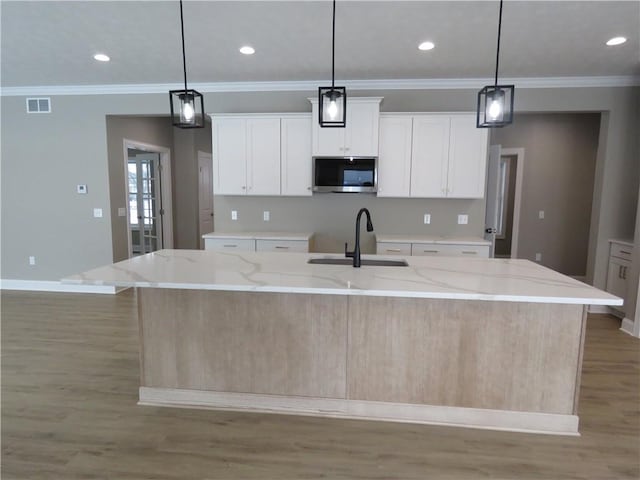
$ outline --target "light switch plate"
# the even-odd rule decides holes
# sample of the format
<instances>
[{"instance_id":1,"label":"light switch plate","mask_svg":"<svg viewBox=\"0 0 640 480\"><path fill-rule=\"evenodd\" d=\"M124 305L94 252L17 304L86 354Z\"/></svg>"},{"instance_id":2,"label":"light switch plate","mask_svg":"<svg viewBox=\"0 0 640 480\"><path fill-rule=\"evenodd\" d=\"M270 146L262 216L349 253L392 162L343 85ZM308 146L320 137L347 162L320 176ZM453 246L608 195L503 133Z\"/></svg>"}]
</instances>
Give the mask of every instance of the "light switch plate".
<instances>
[{"instance_id":1,"label":"light switch plate","mask_svg":"<svg viewBox=\"0 0 640 480\"><path fill-rule=\"evenodd\" d=\"M540 210L539 213L539 219L543 219L545 218L545 214L544 210Z\"/></svg>"},{"instance_id":2,"label":"light switch plate","mask_svg":"<svg viewBox=\"0 0 640 480\"><path fill-rule=\"evenodd\" d=\"M119 207L118 210L118 216L121 217L126 217L126 208L124 207Z\"/></svg>"},{"instance_id":3,"label":"light switch plate","mask_svg":"<svg viewBox=\"0 0 640 480\"><path fill-rule=\"evenodd\" d=\"M541 262L542 260L542 254L540 253L536 253L535 256L535 261L537 262Z\"/></svg>"},{"instance_id":4,"label":"light switch plate","mask_svg":"<svg viewBox=\"0 0 640 480\"><path fill-rule=\"evenodd\" d=\"M235 221L237 221L238 217L237 211L236 210L232 210L231 213L231 219Z\"/></svg>"},{"instance_id":5,"label":"light switch plate","mask_svg":"<svg viewBox=\"0 0 640 480\"><path fill-rule=\"evenodd\" d=\"M464 225L468 224L468 215L464 214L460 214L459 216L458 214L458 219L457 223L460 225Z\"/></svg>"},{"instance_id":6,"label":"light switch plate","mask_svg":"<svg viewBox=\"0 0 640 480\"><path fill-rule=\"evenodd\" d=\"M423 219L423 223L426 224L430 224L431 222L431 215L427 213L425 213Z\"/></svg>"},{"instance_id":7,"label":"light switch plate","mask_svg":"<svg viewBox=\"0 0 640 480\"><path fill-rule=\"evenodd\" d=\"M96 218L102 218L103 214L103 212L101 208L94 208L93 211L93 216Z\"/></svg>"},{"instance_id":8,"label":"light switch plate","mask_svg":"<svg viewBox=\"0 0 640 480\"><path fill-rule=\"evenodd\" d=\"M263 214L263 220L266 222L270 221L270 212L268 211L264 211Z\"/></svg>"},{"instance_id":9,"label":"light switch plate","mask_svg":"<svg viewBox=\"0 0 640 480\"><path fill-rule=\"evenodd\" d=\"M36 261L35 256L29 256L29 265L35 265L36 263Z\"/></svg>"},{"instance_id":10,"label":"light switch plate","mask_svg":"<svg viewBox=\"0 0 640 480\"><path fill-rule=\"evenodd\" d=\"M88 191L87 186L86 184L78 184L77 187L77 193L80 194L87 194Z\"/></svg>"}]
</instances>

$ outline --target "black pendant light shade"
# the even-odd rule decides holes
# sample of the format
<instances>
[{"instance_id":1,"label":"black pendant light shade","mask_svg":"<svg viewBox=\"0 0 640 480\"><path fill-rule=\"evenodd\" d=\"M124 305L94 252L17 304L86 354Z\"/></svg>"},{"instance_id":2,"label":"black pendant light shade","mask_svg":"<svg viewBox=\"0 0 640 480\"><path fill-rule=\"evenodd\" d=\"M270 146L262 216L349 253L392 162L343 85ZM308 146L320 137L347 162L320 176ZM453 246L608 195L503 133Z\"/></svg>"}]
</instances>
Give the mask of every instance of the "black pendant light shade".
<instances>
[{"instance_id":1,"label":"black pendant light shade","mask_svg":"<svg viewBox=\"0 0 640 480\"><path fill-rule=\"evenodd\" d=\"M477 127L482 128L502 127L513 122L514 85L491 85L483 88L478 94L477 117Z\"/></svg>"},{"instance_id":2,"label":"black pendant light shade","mask_svg":"<svg viewBox=\"0 0 640 480\"><path fill-rule=\"evenodd\" d=\"M319 121L321 127L339 127L344 128L346 124L346 116L347 100L346 87L338 87L332 86L330 87L319 87Z\"/></svg>"},{"instance_id":3,"label":"black pendant light shade","mask_svg":"<svg viewBox=\"0 0 640 480\"><path fill-rule=\"evenodd\" d=\"M172 122L174 126L181 128L202 128L205 126L204 117L204 107L202 94L192 89L173 90L169 91Z\"/></svg>"},{"instance_id":4,"label":"black pendant light shade","mask_svg":"<svg viewBox=\"0 0 640 480\"><path fill-rule=\"evenodd\" d=\"M346 87L335 87L335 0L333 0L332 49L332 83L330 87L319 87L319 123L320 127L331 127L344 128L346 125L346 120L347 98Z\"/></svg>"},{"instance_id":5,"label":"black pendant light shade","mask_svg":"<svg viewBox=\"0 0 640 480\"><path fill-rule=\"evenodd\" d=\"M494 128L501 127L513 123L514 85L498 85L498 72L501 34L502 12L503 0L500 0L497 47L496 56L496 65L494 85L486 86L478 93L477 114L477 128Z\"/></svg>"},{"instance_id":6,"label":"black pendant light shade","mask_svg":"<svg viewBox=\"0 0 640 480\"><path fill-rule=\"evenodd\" d=\"M204 115L204 106L202 94L192 89L188 89L187 85L186 62L184 35L184 30L182 0L180 0L180 17L182 41L182 49L184 80L184 89L176 90L172 90L169 92L172 123L175 126L181 128L204 128L205 124Z\"/></svg>"}]
</instances>

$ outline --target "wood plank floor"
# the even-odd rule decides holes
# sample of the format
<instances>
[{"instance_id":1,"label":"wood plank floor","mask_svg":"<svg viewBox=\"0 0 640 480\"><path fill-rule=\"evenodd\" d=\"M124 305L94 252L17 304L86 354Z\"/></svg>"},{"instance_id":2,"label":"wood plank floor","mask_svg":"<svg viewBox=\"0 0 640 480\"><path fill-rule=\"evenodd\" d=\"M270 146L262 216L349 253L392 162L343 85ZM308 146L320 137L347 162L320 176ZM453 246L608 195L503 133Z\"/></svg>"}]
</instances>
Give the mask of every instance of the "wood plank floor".
<instances>
[{"instance_id":1,"label":"wood plank floor","mask_svg":"<svg viewBox=\"0 0 640 480\"><path fill-rule=\"evenodd\" d=\"M2 292L2 480L141 479L374 479L554 479L640 479L640 341L618 331L619 320L603 315L589 317L580 399L581 437L564 437L364 421L148 407L136 406L139 379L135 296L130 290L115 296L105 295Z\"/></svg>"}]
</instances>

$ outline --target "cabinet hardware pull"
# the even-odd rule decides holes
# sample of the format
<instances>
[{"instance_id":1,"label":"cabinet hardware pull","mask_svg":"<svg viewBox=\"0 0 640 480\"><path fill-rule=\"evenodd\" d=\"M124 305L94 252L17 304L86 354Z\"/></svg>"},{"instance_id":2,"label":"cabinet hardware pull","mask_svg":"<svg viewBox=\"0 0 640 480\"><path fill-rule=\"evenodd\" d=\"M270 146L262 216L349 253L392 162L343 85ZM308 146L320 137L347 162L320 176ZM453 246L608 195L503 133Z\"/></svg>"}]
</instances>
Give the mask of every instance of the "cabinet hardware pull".
<instances>
[{"instance_id":1,"label":"cabinet hardware pull","mask_svg":"<svg viewBox=\"0 0 640 480\"><path fill-rule=\"evenodd\" d=\"M622 272L623 266L619 265L619 271L618 278L622 279L623 278L622 276Z\"/></svg>"},{"instance_id":2,"label":"cabinet hardware pull","mask_svg":"<svg viewBox=\"0 0 640 480\"><path fill-rule=\"evenodd\" d=\"M275 248L278 249L288 249L291 247L287 246L282 246L276 245Z\"/></svg>"},{"instance_id":3,"label":"cabinet hardware pull","mask_svg":"<svg viewBox=\"0 0 640 480\"><path fill-rule=\"evenodd\" d=\"M622 267L623 269L623 275L622 279L626 280L627 267L626 266Z\"/></svg>"},{"instance_id":4,"label":"cabinet hardware pull","mask_svg":"<svg viewBox=\"0 0 640 480\"><path fill-rule=\"evenodd\" d=\"M223 246L223 247L228 248L233 248L237 247L237 244L226 244L224 245Z\"/></svg>"},{"instance_id":5,"label":"cabinet hardware pull","mask_svg":"<svg viewBox=\"0 0 640 480\"><path fill-rule=\"evenodd\" d=\"M624 250L620 250L620 253L627 254L627 255L631 255L631 252L629 251Z\"/></svg>"},{"instance_id":6,"label":"cabinet hardware pull","mask_svg":"<svg viewBox=\"0 0 640 480\"><path fill-rule=\"evenodd\" d=\"M385 250L388 252L401 252L401 250L399 249L389 249L389 248Z\"/></svg>"},{"instance_id":7,"label":"cabinet hardware pull","mask_svg":"<svg viewBox=\"0 0 640 480\"><path fill-rule=\"evenodd\" d=\"M423 253L439 253L439 251L437 250L423 250Z\"/></svg>"},{"instance_id":8,"label":"cabinet hardware pull","mask_svg":"<svg viewBox=\"0 0 640 480\"><path fill-rule=\"evenodd\" d=\"M462 251L462 254L477 254L477 251Z\"/></svg>"}]
</instances>

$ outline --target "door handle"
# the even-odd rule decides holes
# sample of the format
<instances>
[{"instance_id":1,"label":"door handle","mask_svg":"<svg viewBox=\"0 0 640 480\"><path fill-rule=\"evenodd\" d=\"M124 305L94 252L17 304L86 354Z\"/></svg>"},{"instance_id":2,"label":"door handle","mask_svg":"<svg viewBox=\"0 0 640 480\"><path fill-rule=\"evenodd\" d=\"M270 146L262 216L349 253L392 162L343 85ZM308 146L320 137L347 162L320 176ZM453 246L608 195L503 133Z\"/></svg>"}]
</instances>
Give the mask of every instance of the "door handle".
<instances>
[{"instance_id":1,"label":"door handle","mask_svg":"<svg viewBox=\"0 0 640 480\"><path fill-rule=\"evenodd\" d=\"M496 233L498 231L494 228L489 227L485 229L485 233L490 234Z\"/></svg>"}]
</instances>

